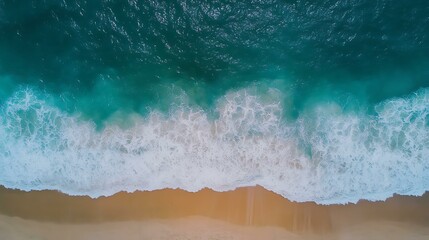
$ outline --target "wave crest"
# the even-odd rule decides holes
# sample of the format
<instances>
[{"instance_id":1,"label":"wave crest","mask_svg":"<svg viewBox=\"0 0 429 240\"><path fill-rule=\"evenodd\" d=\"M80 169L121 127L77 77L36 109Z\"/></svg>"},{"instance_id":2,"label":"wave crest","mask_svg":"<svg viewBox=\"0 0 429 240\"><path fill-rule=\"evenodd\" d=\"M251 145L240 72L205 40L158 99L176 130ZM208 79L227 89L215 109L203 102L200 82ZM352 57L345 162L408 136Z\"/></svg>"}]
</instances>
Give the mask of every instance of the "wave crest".
<instances>
[{"instance_id":1,"label":"wave crest","mask_svg":"<svg viewBox=\"0 0 429 240\"><path fill-rule=\"evenodd\" d=\"M133 125L124 129L113 123L98 131L94 123L66 113L47 102L34 91L27 89L18 92L3 105L0 120L0 183L6 187L27 190L55 189L71 195L87 195L94 197L113 194L120 191L151 190L165 188L180 188L190 191L196 191L205 187L220 191L230 190L242 186L260 185L294 201L314 201L325 204L355 202L360 199L383 200L395 193L413 195L420 195L429 188L429 90L424 89L407 98L388 100L376 106L376 114L345 113L335 104L321 105L292 122L282 118L283 107L275 94L270 93L271 98L265 98L246 89L229 93L219 100L216 109L217 117L212 120L204 110L187 106L179 107L167 115L153 110L147 117L131 116Z\"/></svg>"}]
</instances>

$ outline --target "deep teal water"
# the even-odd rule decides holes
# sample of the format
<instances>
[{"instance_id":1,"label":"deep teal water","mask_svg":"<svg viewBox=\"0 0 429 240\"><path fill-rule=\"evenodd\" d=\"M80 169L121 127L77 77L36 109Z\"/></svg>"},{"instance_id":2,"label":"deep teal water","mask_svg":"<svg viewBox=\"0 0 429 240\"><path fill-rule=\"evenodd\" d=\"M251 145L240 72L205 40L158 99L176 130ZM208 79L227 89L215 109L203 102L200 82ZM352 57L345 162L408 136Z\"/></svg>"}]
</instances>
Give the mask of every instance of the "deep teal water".
<instances>
[{"instance_id":1,"label":"deep teal water","mask_svg":"<svg viewBox=\"0 0 429 240\"><path fill-rule=\"evenodd\" d=\"M363 104L373 104L388 98L402 96L428 85L429 43L429 4L425 1L329 1L318 2L302 1L253 1L248 3L233 1L104 1L93 3L86 1L0 1L0 74L11 79L2 81L2 95L9 95L17 86L30 85L53 94L67 96L67 111L81 111L99 122L121 108L145 114L145 108L155 105L160 108L168 108L169 101L158 99L176 93L165 90L166 86L177 85L200 105L209 108L218 97L230 90L245 87L252 83L264 85L266 81L281 80L279 90L290 92L293 96L291 113L296 115L305 108L307 102L323 100L336 101L343 95L350 95Z\"/></svg>"},{"instance_id":2,"label":"deep teal water","mask_svg":"<svg viewBox=\"0 0 429 240\"><path fill-rule=\"evenodd\" d=\"M37 96L33 101L43 101L34 109L44 109L45 104L81 121L94 123L98 132L115 124L125 129L135 126L134 117L148 118L152 112L162 112L167 118L181 107L201 110L213 121L220 117L219 106L229 94L246 89L262 102L280 102L281 124L311 121L318 118L320 106L334 105L343 116L353 115L360 119L378 119L381 111L398 99L406 100L415 96L426 96L425 88L429 87L429 2L424 0L404 1L381 0L313 1L286 0L235 1L231 0L198 1L192 0L173 1L131 0L127 1L43 0L0 0L0 104L3 110L3 125L9 121L3 141L8 142L12 136L25 145L39 136L33 133L41 120L22 109L10 115L7 106L14 105L26 90ZM429 149L427 144L416 146L404 139L413 138L410 126L396 131L388 124L385 130L365 130L366 123L361 123L361 130L369 135L382 131L402 132L382 151L403 147L401 158L406 162L405 152ZM318 151L316 145L305 137L297 137L299 148L312 159L312 154ZM418 110L409 110L426 122L420 127L422 135L426 130L429 106L422 100ZM4 159L11 159L13 155L6 145L0 143ZM263 136L267 133L250 126L246 134L253 136L257 133ZM429 152L422 152L417 159L422 164L426 164ZM304 125L304 131L317 132L317 125ZM26 134L16 130L18 125L31 126ZM427 179L415 173L422 183L418 186L429 185ZM0 172L12 171L4 160ZM42 152L53 147L44 142L42 147ZM15 181L9 178L0 182L4 185ZM327 162L336 160L326 156L320 158ZM369 137L358 141L371 142ZM363 150L353 145L352 150ZM13 118L21 123L9 122ZM285 135L297 135L296 131Z\"/></svg>"}]
</instances>

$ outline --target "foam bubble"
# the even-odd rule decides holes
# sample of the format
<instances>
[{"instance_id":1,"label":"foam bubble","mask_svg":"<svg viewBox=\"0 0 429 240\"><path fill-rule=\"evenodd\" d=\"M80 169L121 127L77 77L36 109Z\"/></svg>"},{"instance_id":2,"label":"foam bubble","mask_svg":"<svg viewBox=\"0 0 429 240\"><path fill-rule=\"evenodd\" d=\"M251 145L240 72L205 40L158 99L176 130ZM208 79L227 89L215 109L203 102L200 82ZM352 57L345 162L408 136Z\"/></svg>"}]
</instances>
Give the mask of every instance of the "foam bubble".
<instances>
[{"instance_id":1,"label":"foam bubble","mask_svg":"<svg viewBox=\"0 0 429 240\"><path fill-rule=\"evenodd\" d=\"M422 90L407 98L389 100L378 105L376 115L371 116L361 113L345 113L335 104L321 105L292 122L284 120L277 90L265 98L247 89L229 93L219 100L216 108L217 118L211 119L202 109L186 106L179 107L169 114L153 111L146 117L132 116L133 125L124 129L113 123L107 124L103 130L97 130L95 124L64 112L45 101L32 90L27 89L18 92L4 104L0 116L0 184L10 188L29 190L56 189L71 195L108 196L120 191L150 190L166 188L179 188L194 192L206 186L220 192L242 186L261 185L294 201L314 201L325 204L355 202L360 199L383 200L395 193L414 195L420 195L429 188L429 90Z\"/></svg>"}]
</instances>

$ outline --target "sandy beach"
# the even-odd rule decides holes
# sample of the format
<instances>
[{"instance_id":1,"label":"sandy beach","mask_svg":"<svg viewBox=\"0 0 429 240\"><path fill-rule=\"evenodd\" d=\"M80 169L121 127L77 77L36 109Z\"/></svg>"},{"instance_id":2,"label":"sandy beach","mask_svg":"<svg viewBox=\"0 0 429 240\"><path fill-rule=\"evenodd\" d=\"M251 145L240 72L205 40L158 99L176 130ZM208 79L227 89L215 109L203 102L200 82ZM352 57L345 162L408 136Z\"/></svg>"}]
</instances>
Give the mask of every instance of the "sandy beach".
<instances>
[{"instance_id":1,"label":"sandy beach","mask_svg":"<svg viewBox=\"0 0 429 240\"><path fill-rule=\"evenodd\" d=\"M396 196L384 202L372 202L362 201L356 204L322 206L312 203L294 203L261 187L249 187L227 192L216 192L207 189L194 193L178 190L167 189L149 192L119 193L113 196L94 199L87 197L73 197L54 191L39 191L25 192L1 188L0 193L0 239L123 239L123 235L128 239L387 239L427 239L429 235L429 193L421 197Z\"/></svg>"}]
</instances>

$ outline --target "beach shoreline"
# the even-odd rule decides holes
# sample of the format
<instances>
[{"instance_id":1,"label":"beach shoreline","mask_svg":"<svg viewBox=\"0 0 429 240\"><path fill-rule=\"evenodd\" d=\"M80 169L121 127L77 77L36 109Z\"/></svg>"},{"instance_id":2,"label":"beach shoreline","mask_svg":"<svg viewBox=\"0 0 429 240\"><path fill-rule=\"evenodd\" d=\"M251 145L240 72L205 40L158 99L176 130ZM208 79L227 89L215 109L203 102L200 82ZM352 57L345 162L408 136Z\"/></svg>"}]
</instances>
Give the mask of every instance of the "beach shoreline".
<instances>
[{"instance_id":1,"label":"beach shoreline","mask_svg":"<svg viewBox=\"0 0 429 240\"><path fill-rule=\"evenodd\" d=\"M13 239L30 239L30 236L42 239L52 239L62 232L68 232L69 239L83 239L96 233L117 236L124 234L131 239L169 239L165 234L180 239L207 239L222 236L227 239L252 239L251 236L268 239L277 239L277 237L299 238L353 239L363 234L369 237L395 233L394 239L399 236L415 239L423 239L429 237L429 194L427 193L420 197L404 196L395 196L382 202L360 201L356 204L336 205L318 205L312 202L300 203L293 202L261 187L257 186L240 188L226 192L216 192L207 188L195 193L170 189L129 193L121 192L109 197L102 197L95 199L79 196L69 196L56 191L34 191L28 192L0 188L0 239L8 239L6 233L16 237Z\"/></svg>"}]
</instances>

